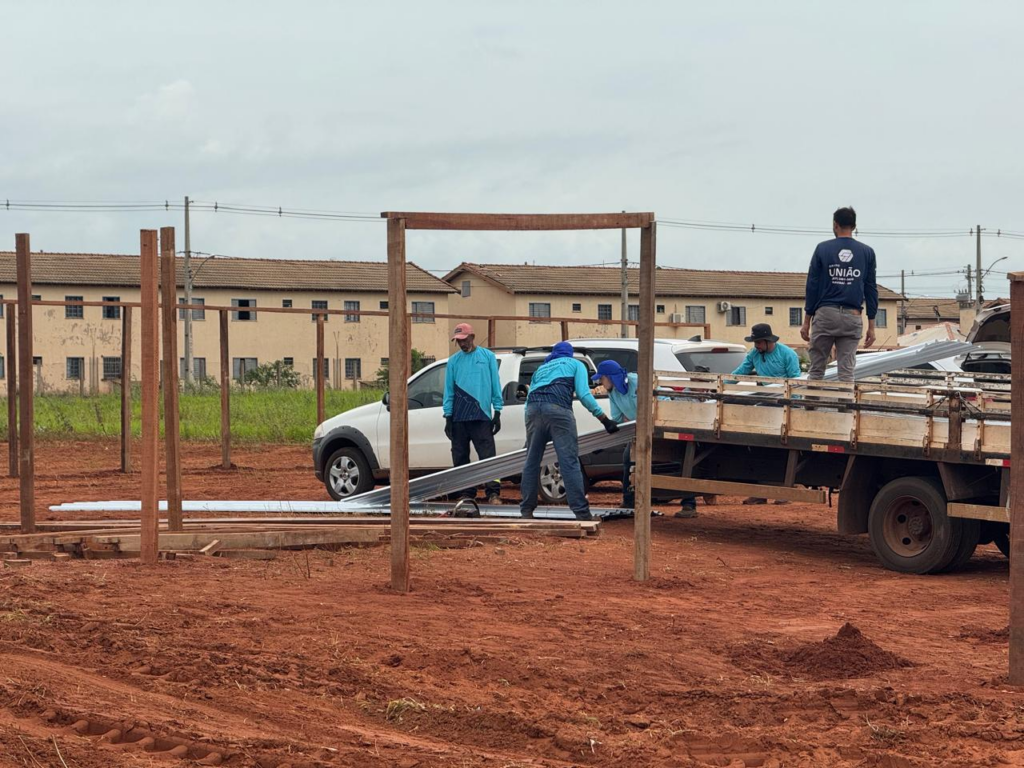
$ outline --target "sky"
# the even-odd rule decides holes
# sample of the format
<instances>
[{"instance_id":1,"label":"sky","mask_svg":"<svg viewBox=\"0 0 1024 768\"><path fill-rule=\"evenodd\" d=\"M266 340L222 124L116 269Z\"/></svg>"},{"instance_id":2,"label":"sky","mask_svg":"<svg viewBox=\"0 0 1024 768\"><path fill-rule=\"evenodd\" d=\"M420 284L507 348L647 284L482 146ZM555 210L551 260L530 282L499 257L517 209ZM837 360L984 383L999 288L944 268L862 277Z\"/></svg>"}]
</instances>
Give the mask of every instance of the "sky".
<instances>
[{"instance_id":1,"label":"sky","mask_svg":"<svg viewBox=\"0 0 1024 768\"><path fill-rule=\"evenodd\" d=\"M1024 58L1018 54L1024 4L1012 2L720 2L338 2L73 2L0 0L0 111L0 249L13 250L14 232L30 232L34 251L137 253L139 229L172 226L183 226L181 210L89 213L7 210L4 201L198 201L377 214L386 210L521 212L653 211L659 219L821 229L821 234L791 235L658 226L658 262L663 267L804 271L815 243L830 236L832 210L841 205L856 206L862 239L876 248L881 283L899 289L899 270L907 270L907 295L953 295L976 256L971 228L980 223L984 266L1006 256L988 275L986 296L1006 292L1005 270L1024 269L1024 240L995 236L998 231L1024 232L1021 202ZM291 219L196 210L191 216L191 248L200 252L247 257L384 260L386 240L383 222ZM410 233L407 258L440 274L461 262L617 264L620 233L414 233ZM871 237L871 230L956 231L953 237ZM638 234L629 236L630 259L638 258Z\"/></svg>"}]
</instances>

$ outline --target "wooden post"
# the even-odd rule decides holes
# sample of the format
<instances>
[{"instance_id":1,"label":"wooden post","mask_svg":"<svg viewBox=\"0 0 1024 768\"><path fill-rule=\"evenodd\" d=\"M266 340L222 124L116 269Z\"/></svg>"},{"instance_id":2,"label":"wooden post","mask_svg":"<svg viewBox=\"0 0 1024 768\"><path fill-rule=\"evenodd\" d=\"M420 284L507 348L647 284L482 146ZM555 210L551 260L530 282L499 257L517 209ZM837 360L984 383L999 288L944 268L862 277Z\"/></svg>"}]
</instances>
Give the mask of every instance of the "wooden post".
<instances>
[{"instance_id":1,"label":"wooden post","mask_svg":"<svg viewBox=\"0 0 1024 768\"><path fill-rule=\"evenodd\" d=\"M157 230L142 230L140 234L141 246L141 262L140 266L142 378L141 386L142 430L141 461L142 478L140 555L142 564L156 564L158 551L159 459L159 415L158 392L160 340L158 316Z\"/></svg>"},{"instance_id":2,"label":"wooden post","mask_svg":"<svg viewBox=\"0 0 1024 768\"><path fill-rule=\"evenodd\" d=\"M653 390L655 315L656 225L652 223L641 229L639 301L638 358L638 392L635 451L634 456L635 466L634 577L637 581L646 581L650 575L651 505L651 476L653 425Z\"/></svg>"},{"instance_id":3,"label":"wooden post","mask_svg":"<svg viewBox=\"0 0 1024 768\"><path fill-rule=\"evenodd\" d=\"M496 318L492 317L488 319L488 347L492 347L496 346Z\"/></svg>"},{"instance_id":4,"label":"wooden post","mask_svg":"<svg viewBox=\"0 0 1024 768\"><path fill-rule=\"evenodd\" d=\"M33 363L32 298L30 236L26 233L16 234L16 257L18 308L17 312L18 350L21 386L19 390L19 415L20 429L19 452L20 501L21 532L26 533L35 533L34 458L34 367Z\"/></svg>"},{"instance_id":5,"label":"wooden post","mask_svg":"<svg viewBox=\"0 0 1024 768\"><path fill-rule=\"evenodd\" d=\"M131 473L132 405L131 378L132 362L132 307L122 307L121 381L121 473Z\"/></svg>"},{"instance_id":6,"label":"wooden post","mask_svg":"<svg viewBox=\"0 0 1024 768\"><path fill-rule=\"evenodd\" d=\"M1010 611L1009 684L1014 685L1024 685L1024 365L1017 364L1012 367L1011 391L1011 448L1009 501L1010 505L1010 566L1009 589ZM1010 274L1011 306L1010 322L1011 354L1019 362L1024 361L1024 272Z\"/></svg>"},{"instance_id":7,"label":"wooden post","mask_svg":"<svg viewBox=\"0 0 1024 768\"><path fill-rule=\"evenodd\" d=\"M567 341L569 338L569 325L568 321L563 320L560 324L561 336L561 341Z\"/></svg>"},{"instance_id":8,"label":"wooden post","mask_svg":"<svg viewBox=\"0 0 1024 768\"><path fill-rule=\"evenodd\" d=\"M408 592L410 587L409 556L409 503L407 383L411 350L406 306L405 220L388 218L389 344L390 453L391 585L396 592Z\"/></svg>"},{"instance_id":9,"label":"wooden post","mask_svg":"<svg viewBox=\"0 0 1024 768\"><path fill-rule=\"evenodd\" d=\"M316 349L317 361L315 375L317 417L317 427L325 421L325 381L324 316L320 313L317 317L316 326Z\"/></svg>"},{"instance_id":10,"label":"wooden post","mask_svg":"<svg viewBox=\"0 0 1024 768\"><path fill-rule=\"evenodd\" d=\"M169 531L183 531L180 453L180 416L179 412L177 322L177 289L174 227L164 227L160 229L161 269L161 283L163 347L163 385L166 475L167 479L167 517Z\"/></svg>"},{"instance_id":11,"label":"wooden post","mask_svg":"<svg viewBox=\"0 0 1024 768\"><path fill-rule=\"evenodd\" d=\"M231 360L229 351L228 310L219 310L221 388L221 431L222 469L231 469L230 395L232 377Z\"/></svg>"},{"instance_id":12,"label":"wooden post","mask_svg":"<svg viewBox=\"0 0 1024 768\"><path fill-rule=\"evenodd\" d=\"M17 305L7 305L6 328L6 362L9 436L8 441L9 476L14 478L19 476L18 437L18 416L17 383L18 377L17 372L18 366L16 337L17 331Z\"/></svg>"}]
</instances>

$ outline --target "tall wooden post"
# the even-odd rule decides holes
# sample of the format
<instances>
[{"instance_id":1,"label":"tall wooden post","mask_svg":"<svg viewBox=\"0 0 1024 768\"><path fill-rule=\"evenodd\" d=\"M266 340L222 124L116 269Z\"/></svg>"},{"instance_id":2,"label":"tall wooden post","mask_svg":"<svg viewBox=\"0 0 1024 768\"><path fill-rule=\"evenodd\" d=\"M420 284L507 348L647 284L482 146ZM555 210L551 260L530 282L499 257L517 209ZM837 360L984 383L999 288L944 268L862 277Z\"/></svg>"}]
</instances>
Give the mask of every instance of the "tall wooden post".
<instances>
[{"instance_id":1,"label":"tall wooden post","mask_svg":"<svg viewBox=\"0 0 1024 768\"><path fill-rule=\"evenodd\" d=\"M492 347L496 346L496 318L492 317L488 319L488 347Z\"/></svg>"},{"instance_id":2,"label":"tall wooden post","mask_svg":"<svg viewBox=\"0 0 1024 768\"><path fill-rule=\"evenodd\" d=\"M132 405L131 377L132 363L132 307L127 306L122 308L121 371L121 469L122 473L131 473Z\"/></svg>"},{"instance_id":3,"label":"tall wooden post","mask_svg":"<svg viewBox=\"0 0 1024 768\"><path fill-rule=\"evenodd\" d=\"M320 314L317 318L316 325L316 352L317 358L315 382L316 390L317 427L325 421L325 362L324 315Z\"/></svg>"},{"instance_id":4,"label":"tall wooden post","mask_svg":"<svg viewBox=\"0 0 1024 768\"><path fill-rule=\"evenodd\" d=\"M141 262L140 266L142 379L141 386L142 432L141 459L142 483L141 508L141 559L143 564L156 564L158 555L159 455L159 366L160 344L158 313L158 266L156 230L142 230L140 234L141 246Z\"/></svg>"},{"instance_id":5,"label":"tall wooden post","mask_svg":"<svg viewBox=\"0 0 1024 768\"><path fill-rule=\"evenodd\" d=\"M19 413L20 429L19 452L20 504L21 532L26 533L35 532L34 457L34 367L33 363L32 296L30 240L28 233L16 234L16 258L18 307L17 316L19 377L22 383L19 392Z\"/></svg>"},{"instance_id":6,"label":"tall wooden post","mask_svg":"<svg viewBox=\"0 0 1024 768\"><path fill-rule=\"evenodd\" d=\"M653 421L653 394L655 315L656 225L652 223L641 229L639 301L638 356L638 393L635 448L634 452L635 470L634 578L639 581L646 581L650 575L651 516L651 480Z\"/></svg>"},{"instance_id":7,"label":"tall wooden post","mask_svg":"<svg viewBox=\"0 0 1024 768\"><path fill-rule=\"evenodd\" d=\"M167 510L168 528L172 531L183 531L180 453L180 416L179 411L177 321L177 289L174 227L163 227L160 231L161 265L161 283L163 347L163 386L166 472L167 480Z\"/></svg>"},{"instance_id":8,"label":"tall wooden post","mask_svg":"<svg viewBox=\"0 0 1024 768\"><path fill-rule=\"evenodd\" d=\"M560 322L561 340L566 342L569 338L569 322L564 320Z\"/></svg>"},{"instance_id":9,"label":"tall wooden post","mask_svg":"<svg viewBox=\"0 0 1024 768\"><path fill-rule=\"evenodd\" d=\"M1010 614L1009 679L1010 685L1024 685L1024 363L1024 330L1024 271L1010 274L1011 309L1010 320L1011 358L1019 362L1012 367L1011 393L1011 425L1010 510L1010 576L1009 580Z\"/></svg>"},{"instance_id":10,"label":"tall wooden post","mask_svg":"<svg viewBox=\"0 0 1024 768\"><path fill-rule=\"evenodd\" d=\"M17 305L7 305L6 324L6 345L7 400L9 433L8 444L9 476L14 478L19 476L19 469L18 410L18 389L17 385L18 377L18 366L16 337L17 331Z\"/></svg>"},{"instance_id":11,"label":"tall wooden post","mask_svg":"<svg viewBox=\"0 0 1024 768\"><path fill-rule=\"evenodd\" d=\"M231 361L229 347L229 319L228 310L219 310L219 317L221 390L221 439L222 469L231 469L230 395L232 376Z\"/></svg>"},{"instance_id":12,"label":"tall wooden post","mask_svg":"<svg viewBox=\"0 0 1024 768\"><path fill-rule=\"evenodd\" d=\"M388 219L389 337L390 460L391 582L392 590L408 593L410 586L409 557L409 506L407 382L409 373L411 349L406 307L406 286L405 219Z\"/></svg>"}]
</instances>

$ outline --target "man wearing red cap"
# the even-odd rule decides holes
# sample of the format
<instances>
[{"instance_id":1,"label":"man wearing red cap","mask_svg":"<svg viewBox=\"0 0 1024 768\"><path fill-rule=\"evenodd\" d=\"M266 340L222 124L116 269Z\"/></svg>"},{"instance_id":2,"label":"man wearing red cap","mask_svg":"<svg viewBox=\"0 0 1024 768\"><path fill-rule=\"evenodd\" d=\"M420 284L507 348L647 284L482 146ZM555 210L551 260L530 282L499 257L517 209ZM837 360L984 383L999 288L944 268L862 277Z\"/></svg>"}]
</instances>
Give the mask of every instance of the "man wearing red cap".
<instances>
[{"instance_id":1,"label":"man wearing red cap","mask_svg":"<svg viewBox=\"0 0 1024 768\"><path fill-rule=\"evenodd\" d=\"M446 422L445 433L451 442L453 463L457 467L470 463L470 444L475 448L479 459L491 458L497 454L494 437L501 428L500 416L503 404L496 356L489 350L476 345L474 330L468 323L461 323L455 327L452 339L461 349L448 359L443 402L443 413ZM500 504L500 482L493 480L484 485L488 504ZM464 498L475 498L477 488L469 488L459 494Z\"/></svg>"}]
</instances>

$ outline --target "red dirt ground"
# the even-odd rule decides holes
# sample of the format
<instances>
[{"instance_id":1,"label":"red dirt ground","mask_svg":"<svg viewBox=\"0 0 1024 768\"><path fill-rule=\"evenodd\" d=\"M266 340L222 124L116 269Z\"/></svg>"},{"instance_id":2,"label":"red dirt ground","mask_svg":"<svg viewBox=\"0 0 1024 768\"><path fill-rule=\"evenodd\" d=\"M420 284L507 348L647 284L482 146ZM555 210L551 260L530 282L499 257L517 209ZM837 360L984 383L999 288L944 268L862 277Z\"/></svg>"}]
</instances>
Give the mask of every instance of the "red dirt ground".
<instances>
[{"instance_id":1,"label":"red dirt ground","mask_svg":"<svg viewBox=\"0 0 1024 768\"><path fill-rule=\"evenodd\" d=\"M698 519L655 518L651 582L631 581L631 522L608 522L599 537L584 540L528 539L462 550L414 549L412 594L389 593L387 547L309 553L286 553L273 562L207 559L141 568L136 561L37 562L23 570L0 570L0 766L83 768L215 764L269 768L328 766L466 767L583 766L878 767L1024 765L1024 693L1006 687L1007 563L993 547L979 551L966 573L912 578L885 571L875 562L864 539L836 535L832 510L808 505L746 507L726 503L701 509ZM217 446L188 446L184 484L189 498L323 498L304 447L240 449L233 472L208 469L220 460ZM139 478L117 475L115 443L41 444L38 453L38 511L58 501L138 497ZM0 479L1 517L17 517L17 480ZM591 500L608 503L616 496L596 490Z\"/></svg>"}]
</instances>

